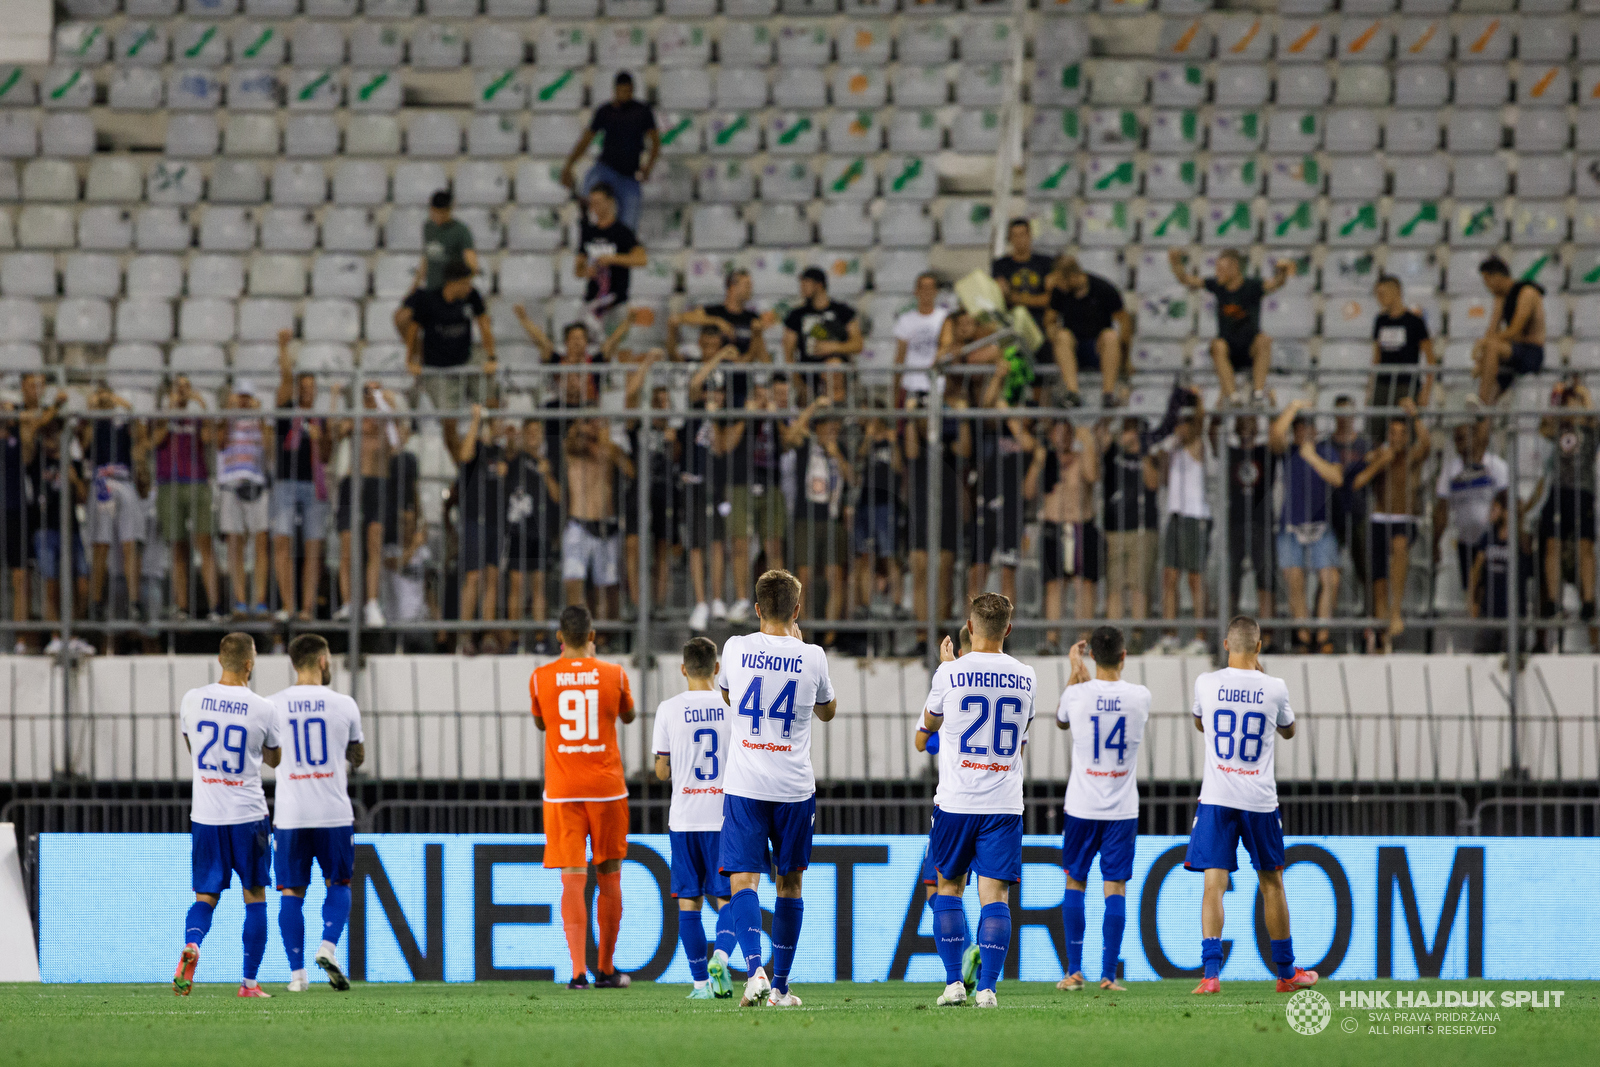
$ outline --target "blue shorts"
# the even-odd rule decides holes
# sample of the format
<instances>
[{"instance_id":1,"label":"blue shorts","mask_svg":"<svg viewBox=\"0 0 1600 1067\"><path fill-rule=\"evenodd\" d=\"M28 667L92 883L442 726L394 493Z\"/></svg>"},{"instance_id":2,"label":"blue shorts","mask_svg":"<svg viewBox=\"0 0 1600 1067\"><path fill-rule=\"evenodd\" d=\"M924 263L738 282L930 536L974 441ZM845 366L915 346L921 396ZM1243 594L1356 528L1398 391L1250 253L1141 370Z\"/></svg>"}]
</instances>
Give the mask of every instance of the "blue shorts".
<instances>
[{"instance_id":1,"label":"blue shorts","mask_svg":"<svg viewBox=\"0 0 1600 1067\"><path fill-rule=\"evenodd\" d=\"M1282 530L1277 534L1276 549L1278 566L1283 570L1298 569L1313 572L1336 567L1338 563L1338 543L1332 528L1326 528L1318 539L1310 544L1304 544L1289 529Z\"/></svg>"},{"instance_id":2,"label":"blue shorts","mask_svg":"<svg viewBox=\"0 0 1600 1067\"><path fill-rule=\"evenodd\" d=\"M976 814L946 813L935 806L929 838L929 853L935 869L946 880L961 881L970 871L980 876L1013 883L1021 880L1022 817L1018 814Z\"/></svg>"},{"instance_id":3,"label":"blue shorts","mask_svg":"<svg viewBox=\"0 0 1600 1067\"><path fill-rule=\"evenodd\" d=\"M295 537L297 513L300 520L300 528L305 540L322 540L326 538L326 529L330 506L326 499L318 500L315 483L311 481L281 480L272 487L269 507L271 532L274 536Z\"/></svg>"},{"instance_id":4,"label":"blue shorts","mask_svg":"<svg viewBox=\"0 0 1600 1067\"><path fill-rule=\"evenodd\" d=\"M1281 870L1285 865L1285 851L1280 811L1255 812L1202 803L1197 806L1184 866L1195 871L1214 869L1237 870L1237 848L1241 838L1256 870Z\"/></svg>"},{"instance_id":5,"label":"blue shorts","mask_svg":"<svg viewBox=\"0 0 1600 1067\"><path fill-rule=\"evenodd\" d=\"M1137 833L1138 817L1119 820L1105 820L1085 819L1066 815L1063 834L1062 857L1064 870L1075 881L1086 883L1095 855L1099 853L1101 878L1105 881L1126 881L1131 878Z\"/></svg>"},{"instance_id":6,"label":"blue shorts","mask_svg":"<svg viewBox=\"0 0 1600 1067\"><path fill-rule=\"evenodd\" d=\"M719 869L722 874L775 872L781 875L805 870L809 866L815 819L815 796L799 802L776 802L724 794L724 824L720 836Z\"/></svg>"},{"instance_id":7,"label":"blue shorts","mask_svg":"<svg viewBox=\"0 0 1600 1067\"><path fill-rule=\"evenodd\" d=\"M40 577L47 581L56 581L60 578L61 534L59 529L39 529L34 533L35 551ZM88 577L90 571L81 538L75 535L73 539L73 567L75 576Z\"/></svg>"},{"instance_id":8,"label":"blue shorts","mask_svg":"<svg viewBox=\"0 0 1600 1067\"><path fill-rule=\"evenodd\" d=\"M274 871L276 888L306 888L310 883L311 864L314 857L324 879L335 884L349 884L353 876L353 826L280 829L274 831L275 847Z\"/></svg>"},{"instance_id":9,"label":"blue shorts","mask_svg":"<svg viewBox=\"0 0 1600 1067\"><path fill-rule=\"evenodd\" d=\"M932 855L931 846L925 846L925 854L922 862L920 878L923 885L937 886L938 876L932 862Z\"/></svg>"},{"instance_id":10,"label":"blue shorts","mask_svg":"<svg viewBox=\"0 0 1600 1067\"><path fill-rule=\"evenodd\" d=\"M232 872L237 872L245 888L264 887L271 883L272 833L269 817L253 822L219 826L196 823L191 824L193 889L196 893L219 894L231 886Z\"/></svg>"},{"instance_id":11,"label":"blue shorts","mask_svg":"<svg viewBox=\"0 0 1600 1067\"><path fill-rule=\"evenodd\" d=\"M727 899L732 894L729 878L719 870L721 832L717 831L680 832L672 830L669 834L671 846L671 896L678 898L692 898L702 896Z\"/></svg>"}]
</instances>

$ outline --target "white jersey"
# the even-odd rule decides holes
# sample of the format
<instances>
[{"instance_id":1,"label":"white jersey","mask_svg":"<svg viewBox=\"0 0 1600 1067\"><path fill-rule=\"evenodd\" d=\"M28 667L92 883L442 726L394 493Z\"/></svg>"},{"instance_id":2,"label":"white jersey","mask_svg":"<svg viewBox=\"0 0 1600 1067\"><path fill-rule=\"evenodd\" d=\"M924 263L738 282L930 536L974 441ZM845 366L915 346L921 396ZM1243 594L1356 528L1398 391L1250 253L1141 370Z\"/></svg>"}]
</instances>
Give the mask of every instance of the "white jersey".
<instances>
[{"instance_id":1,"label":"white jersey","mask_svg":"<svg viewBox=\"0 0 1600 1067\"><path fill-rule=\"evenodd\" d=\"M278 733L283 745L283 759L276 773L274 826L283 829L352 826L354 813L348 793L345 751L349 744L363 741L359 707L352 698L321 685L294 685L269 698L277 711Z\"/></svg>"},{"instance_id":2,"label":"white jersey","mask_svg":"<svg viewBox=\"0 0 1600 1067\"><path fill-rule=\"evenodd\" d=\"M940 725L939 780L934 802L944 812L974 814L1021 814L1023 810L1023 749L1035 711L1036 676L1032 668L1004 653L972 652L940 665L934 675L925 708L944 719Z\"/></svg>"},{"instance_id":3,"label":"white jersey","mask_svg":"<svg viewBox=\"0 0 1600 1067\"><path fill-rule=\"evenodd\" d=\"M721 831L723 823L723 785L728 756L729 720L733 713L717 691L688 691L663 701L656 709L653 731L653 750L656 755L669 757L672 780L672 795L668 830L679 832Z\"/></svg>"},{"instance_id":4,"label":"white jersey","mask_svg":"<svg viewBox=\"0 0 1600 1067\"><path fill-rule=\"evenodd\" d=\"M1196 678L1193 714L1201 720L1205 736L1205 768L1199 802L1246 811L1271 812L1278 808L1274 764L1275 729L1295 722L1284 681L1255 670L1225 668Z\"/></svg>"},{"instance_id":5,"label":"white jersey","mask_svg":"<svg viewBox=\"0 0 1600 1067\"><path fill-rule=\"evenodd\" d=\"M266 699L245 687L212 683L186 692L180 703L180 727L188 745L193 772L191 820L202 825L232 825L257 821L269 815L261 780L262 749L280 747L275 707Z\"/></svg>"},{"instance_id":6,"label":"white jersey","mask_svg":"<svg viewBox=\"0 0 1600 1067\"><path fill-rule=\"evenodd\" d=\"M728 766L723 789L731 795L790 804L806 800L815 794L815 779L810 758L810 739L814 705L834 700L824 649L796 638L759 633L730 637L723 650L717 684L731 706Z\"/></svg>"},{"instance_id":7,"label":"white jersey","mask_svg":"<svg viewBox=\"0 0 1600 1067\"><path fill-rule=\"evenodd\" d=\"M1062 694L1057 712L1057 721L1068 724L1072 737L1071 771L1065 801L1065 813L1078 819L1121 820L1138 817L1139 800L1136 783L1137 754L1149 715L1152 698L1149 688L1124 681L1093 680L1069 686Z\"/></svg>"}]
</instances>

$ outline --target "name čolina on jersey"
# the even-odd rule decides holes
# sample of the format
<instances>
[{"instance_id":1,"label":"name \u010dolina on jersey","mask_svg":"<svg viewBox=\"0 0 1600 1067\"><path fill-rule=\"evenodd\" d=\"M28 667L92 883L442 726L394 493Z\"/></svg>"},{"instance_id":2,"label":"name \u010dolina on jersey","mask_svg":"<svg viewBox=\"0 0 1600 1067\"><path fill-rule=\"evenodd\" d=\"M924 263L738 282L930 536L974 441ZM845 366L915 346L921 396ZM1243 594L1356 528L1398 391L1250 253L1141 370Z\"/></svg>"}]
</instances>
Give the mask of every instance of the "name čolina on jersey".
<instances>
[{"instance_id":1,"label":"name \u010dolina on jersey","mask_svg":"<svg viewBox=\"0 0 1600 1067\"><path fill-rule=\"evenodd\" d=\"M740 664L743 669L800 674L804 672L804 658L800 656L780 656L758 651L741 654Z\"/></svg>"},{"instance_id":2,"label":"name \u010dolina on jersey","mask_svg":"<svg viewBox=\"0 0 1600 1067\"><path fill-rule=\"evenodd\" d=\"M721 707L711 708L690 707L686 709L683 714L684 721L689 723L700 722L718 722L725 721L725 709Z\"/></svg>"},{"instance_id":3,"label":"name \u010dolina on jersey","mask_svg":"<svg viewBox=\"0 0 1600 1067\"><path fill-rule=\"evenodd\" d=\"M246 702L241 702L222 700L210 696L201 698L201 710L232 714L248 714L251 706Z\"/></svg>"},{"instance_id":4,"label":"name \u010dolina on jersey","mask_svg":"<svg viewBox=\"0 0 1600 1067\"><path fill-rule=\"evenodd\" d=\"M999 672L954 672L951 683L952 688L1015 689L1027 692L1032 692L1032 680L1024 675Z\"/></svg>"}]
</instances>

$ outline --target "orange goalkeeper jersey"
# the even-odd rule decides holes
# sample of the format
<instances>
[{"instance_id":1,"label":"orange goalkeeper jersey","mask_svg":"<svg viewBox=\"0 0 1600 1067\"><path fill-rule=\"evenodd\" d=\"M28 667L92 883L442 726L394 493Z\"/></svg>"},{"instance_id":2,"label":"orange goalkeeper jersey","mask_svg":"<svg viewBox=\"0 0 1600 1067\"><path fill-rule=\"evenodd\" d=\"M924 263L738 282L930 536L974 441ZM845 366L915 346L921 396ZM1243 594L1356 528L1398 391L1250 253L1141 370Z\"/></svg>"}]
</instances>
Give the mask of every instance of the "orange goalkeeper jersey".
<instances>
[{"instance_id":1,"label":"orange goalkeeper jersey","mask_svg":"<svg viewBox=\"0 0 1600 1067\"><path fill-rule=\"evenodd\" d=\"M533 714L545 722L544 800L553 802L615 800L628 796L616 730L616 720L621 713L632 708L633 702L627 675L621 666L592 658L578 659L563 658L535 670L529 680Z\"/></svg>"}]
</instances>

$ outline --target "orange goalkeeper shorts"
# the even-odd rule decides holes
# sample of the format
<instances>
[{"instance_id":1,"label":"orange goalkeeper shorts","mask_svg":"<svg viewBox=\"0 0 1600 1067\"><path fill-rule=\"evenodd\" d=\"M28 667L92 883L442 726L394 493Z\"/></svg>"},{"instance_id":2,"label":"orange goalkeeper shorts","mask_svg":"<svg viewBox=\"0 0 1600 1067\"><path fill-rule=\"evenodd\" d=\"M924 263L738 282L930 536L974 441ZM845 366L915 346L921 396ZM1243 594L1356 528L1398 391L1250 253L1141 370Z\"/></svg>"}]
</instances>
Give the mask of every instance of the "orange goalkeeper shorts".
<instances>
[{"instance_id":1,"label":"orange goalkeeper shorts","mask_svg":"<svg viewBox=\"0 0 1600 1067\"><path fill-rule=\"evenodd\" d=\"M544 802L543 812L546 841L543 865L547 868L585 868L589 862L586 838L591 848L595 863L626 858L629 823L628 799L620 798L608 801Z\"/></svg>"}]
</instances>

